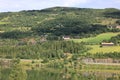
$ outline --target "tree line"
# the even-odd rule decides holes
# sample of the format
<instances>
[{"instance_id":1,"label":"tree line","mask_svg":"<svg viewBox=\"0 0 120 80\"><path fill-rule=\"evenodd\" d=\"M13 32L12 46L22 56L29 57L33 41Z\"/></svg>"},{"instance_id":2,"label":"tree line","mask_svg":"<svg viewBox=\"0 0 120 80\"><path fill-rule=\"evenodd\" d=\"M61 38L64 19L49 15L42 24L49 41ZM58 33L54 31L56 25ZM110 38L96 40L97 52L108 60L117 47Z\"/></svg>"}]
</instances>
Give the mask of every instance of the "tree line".
<instances>
[{"instance_id":1,"label":"tree line","mask_svg":"<svg viewBox=\"0 0 120 80\"><path fill-rule=\"evenodd\" d=\"M0 57L11 58L15 58L13 57L24 59L38 59L40 58L45 59L47 58L52 59L56 58L59 59L64 57L64 53L79 54L81 54L87 51L90 48L85 47L83 44L72 42L74 41L48 41L46 42L38 43L35 45L22 45L18 46L20 45L12 46L4 46L0 47Z\"/></svg>"}]
</instances>

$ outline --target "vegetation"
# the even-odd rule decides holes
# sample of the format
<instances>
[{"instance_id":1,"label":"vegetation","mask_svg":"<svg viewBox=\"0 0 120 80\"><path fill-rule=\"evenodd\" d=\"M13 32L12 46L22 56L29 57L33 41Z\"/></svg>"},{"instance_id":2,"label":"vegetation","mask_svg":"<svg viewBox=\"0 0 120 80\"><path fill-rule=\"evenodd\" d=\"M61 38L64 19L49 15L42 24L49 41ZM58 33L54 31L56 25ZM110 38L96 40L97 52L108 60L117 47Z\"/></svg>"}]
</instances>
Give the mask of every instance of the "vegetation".
<instances>
[{"instance_id":1,"label":"vegetation","mask_svg":"<svg viewBox=\"0 0 120 80\"><path fill-rule=\"evenodd\" d=\"M104 9L77 8L59 7L52 7L54 8L50 8L41 10L32 10L16 12L12 12L0 13L0 80L56 80L120 80L120 66L119 64L111 65L107 65L101 64L103 65L93 64L92 63L88 64L83 62L83 58L91 58L96 59L111 58L117 60L119 60L120 54L120 29L115 28L115 26L120 25L120 10L112 8ZM112 42L116 45L112 46L106 46L101 47L100 44L102 42ZM65 40L64 37L68 37L73 38L69 40Z\"/></svg>"},{"instance_id":2,"label":"vegetation","mask_svg":"<svg viewBox=\"0 0 120 80\"><path fill-rule=\"evenodd\" d=\"M27 76L26 71L21 68L23 67L19 65L19 62L21 61L17 60L13 60L12 65L12 66L9 76L9 80L26 80Z\"/></svg>"},{"instance_id":3,"label":"vegetation","mask_svg":"<svg viewBox=\"0 0 120 80\"><path fill-rule=\"evenodd\" d=\"M120 34L116 36L115 36L110 39L110 41L115 43L117 46L117 44L120 45Z\"/></svg>"},{"instance_id":4,"label":"vegetation","mask_svg":"<svg viewBox=\"0 0 120 80\"><path fill-rule=\"evenodd\" d=\"M104 41L108 41L113 37L119 34L120 34L120 32L116 33L104 33L100 34L95 37L84 38L80 39L70 39L73 40L75 42L83 42L91 44L99 44L103 41L104 43ZM115 42L113 41L111 40L111 42Z\"/></svg>"},{"instance_id":5,"label":"vegetation","mask_svg":"<svg viewBox=\"0 0 120 80\"><path fill-rule=\"evenodd\" d=\"M54 36L54 35L58 36L65 35L69 35L73 37L75 36L82 37L88 37L92 35L95 35L100 33L112 31L107 28L107 26L112 25L118 24L119 22L119 17L116 15L118 15L120 11L117 9L109 8L111 9L92 9L86 8L88 9L82 8L77 8L59 7L52 7L54 8L50 8L42 10L37 10L23 11L17 12L11 13L13 12L4 13L0 13L0 31L7 31L8 33L8 34L13 32L14 34L14 30L25 31L25 32L27 31L28 33L23 33L23 35L27 35L27 34L32 31L34 34L41 35L50 35ZM2 34L3 36L6 34ZM91 16L88 15L91 14Z\"/></svg>"},{"instance_id":6,"label":"vegetation","mask_svg":"<svg viewBox=\"0 0 120 80\"><path fill-rule=\"evenodd\" d=\"M109 53L103 53L105 54L101 53L97 53L93 55L95 59L96 58L108 58L119 59L120 55L120 52L113 52Z\"/></svg>"},{"instance_id":7,"label":"vegetation","mask_svg":"<svg viewBox=\"0 0 120 80\"><path fill-rule=\"evenodd\" d=\"M5 38L11 39L15 39L24 38L31 35L31 33L29 32L23 32L17 31L14 31L10 32L5 32L0 34L1 38L5 39L3 38L7 39Z\"/></svg>"},{"instance_id":8,"label":"vegetation","mask_svg":"<svg viewBox=\"0 0 120 80\"><path fill-rule=\"evenodd\" d=\"M93 48L87 52L94 54L97 53L103 53L116 52L120 52L120 48L119 50L120 46L112 46L100 47L100 45L93 45L89 46L89 47Z\"/></svg>"},{"instance_id":9,"label":"vegetation","mask_svg":"<svg viewBox=\"0 0 120 80\"><path fill-rule=\"evenodd\" d=\"M23 64L21 68L19 63L19 59L15 59L11 61L11 66L10 68L6 68L2 69L2 74L1 79L4 80L8 80L8 79L12 80L16 79L19 80L20 79L25 80L23 79L28 80L38 80L40 79L45 80L49 78L49 80L57 79L60 80L67 80L71 79L69 80L82 79L89 80L90 78L94 80L101 78L104 79L110 78L114 78L114 77L117 78L116 80L119 80L120 71L119 73L120 68L119 65L114 65L110 66L106 65L97 65L83 64L81 69L79 66L81 65L79 65L79 61L77 62L75 61L73 65L75 67L68 67L71 65L67 65L70 63L68 62L64 62L61 64L57 63L59 62L54 61L51 63L56 62L55 64L59 64L59 66L53 67L44 67L46 66L42 67L44 68L36 66L35 65L34 68L30 69L30 67L33 67L34 66L32 66L29 66L26 70ZM36 62L33 63L29 62L29 64L35 64ZM111 74L112 75L112 74L116 75L113 77L114 76L110 76ZM63 66L61 69L60 66L63 65ZM44 64L44 65L48 65L49 64ZM88 74L87 76L84 74ZM108 78L107 74L108 76L109 74L109 77ZM104 76L105 75L107 76L106 77ZM29 65L25 65L27 66ZM104 74L103 76L102 74L103 74ZM118 77L115 77L116 76L117 76ZM17 76L14 76L15 75Z\"/></svg>"},{"instance_id":10,"label":"vegetation","mask_svg":"<svg viewBox=\"0 0 120 80\"><path fill-rule=\"evenodd\" d=\"M12 46L4 46L0 47L0 54L1 52L0 56L2 57L4 56L6 58L13 58L15 57L25 59L33 59L46 58L53 59L51 58L56 58L60 59L60 58L64 57L64 53L79 54L81 54L88 50L90 48L84 48L86 47L81 44L72 42L73 41L49 41L51 42L38 43L40 44L32 45L26 45L18 46L20 45Z\"/></svg>"}]
</instances>

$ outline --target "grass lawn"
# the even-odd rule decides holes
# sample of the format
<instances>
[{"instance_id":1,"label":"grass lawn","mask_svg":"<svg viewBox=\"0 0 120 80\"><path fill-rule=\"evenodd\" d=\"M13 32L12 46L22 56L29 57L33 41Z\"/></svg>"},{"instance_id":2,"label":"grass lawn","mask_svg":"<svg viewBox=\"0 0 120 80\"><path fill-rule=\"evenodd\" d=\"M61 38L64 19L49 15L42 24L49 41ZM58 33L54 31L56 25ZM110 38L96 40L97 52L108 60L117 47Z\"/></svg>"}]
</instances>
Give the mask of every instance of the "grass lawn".
<instances>
[{"instance_id":1,"label":"grass lawn","mask_svg":"<svg viewBox=\"0 0 120 80\"><path fill-rule=\"evenodd\" d=\"M112 46L100 47L100 45L88 45L93 48L87 52L92 53L94 54L95 53L101 52L105 53L114 52L120 52L120 46Z\"/></svg>"},{"instance_id":2,"label":"grass lawn","mask_svg":"<svg viewBox=\"0 0 120 80\"><path fill-rule=\"evenodd\" d=\"M112 37L117 35L120 34L120 32L114 33L110 32L112 33L104 33L100 34L95 37L86 38L80 39L70 39L73 40L75 42L83 42L81 41L85 42L92 43L97 43L98 44L104 40L108 40Z\"/></svg>"}]
</instances>

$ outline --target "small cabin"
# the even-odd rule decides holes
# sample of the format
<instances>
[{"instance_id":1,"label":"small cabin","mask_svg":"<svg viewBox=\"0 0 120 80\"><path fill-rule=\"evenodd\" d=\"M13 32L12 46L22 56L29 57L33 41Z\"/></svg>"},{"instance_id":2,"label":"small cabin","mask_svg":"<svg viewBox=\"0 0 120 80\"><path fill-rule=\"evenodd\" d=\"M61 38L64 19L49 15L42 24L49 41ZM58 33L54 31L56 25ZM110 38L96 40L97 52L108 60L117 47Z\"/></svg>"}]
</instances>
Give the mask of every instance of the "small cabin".
<instances>
[{"instance_id":1,"label":"small cabin","mask_svg":"<svg viewBox=\"0 0 120 80\"><path fill-rule=\"evenodd\" d=\"M110 43L103 42L102 44L101 42L101 46L114 46L114 43L110 42Z\"/></svg>"},{"instance_id":2,"label":"small cabin","mask_svg":"<svg viewBox=\"0 0 120 80\"><path fill-rule=\"evenodd\" d=\"M71 38L68 36L63 36L64 41L65 40L69 40Z\"/></svg>"}]
</instances>

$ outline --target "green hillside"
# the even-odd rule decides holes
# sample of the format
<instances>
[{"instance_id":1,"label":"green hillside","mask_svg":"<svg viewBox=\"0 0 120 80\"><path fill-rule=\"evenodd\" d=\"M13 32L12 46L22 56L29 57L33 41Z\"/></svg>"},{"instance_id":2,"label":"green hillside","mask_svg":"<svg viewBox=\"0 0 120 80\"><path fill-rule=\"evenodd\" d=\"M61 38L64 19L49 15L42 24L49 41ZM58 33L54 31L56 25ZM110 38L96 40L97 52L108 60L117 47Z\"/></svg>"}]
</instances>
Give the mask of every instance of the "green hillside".
<instances>
[{"instance_id":1,"label":"green hillside","mask_svg":"<svg viewBox=\"0 0 120 80\"><path fill-rule=\"evenodd\" d=\"M86 37L91 35L89 34L96 34L104 32L108 32L107 26L112 25L120 24L119 23L120 18L119 16L120 10L112 8L104 9L99 9L81 8L63 7L52 7L54 8L50 8L41 10L33 10L16 12L12 12L0 13L0 31L4 32L8 32L12 33L13 30L13 32L16 30L21 31L21 33L24 32L32 33L36 35L48 35L61 36L65 35L76 36L76 35L80 37L82 36ZM26 33L22 33L24 34ZM4 35L3 33L2 35Z\"/></svg>"},{"instance_id":2,"label":"green hillside","mask_svg":"<svg viewBox=\"0 0 120 80\"><path fill-rule=\"evenodd\" d=\"M62 58L63 53L82 54L89 50L91 50L84 45L85 44L78 43L74 43L74 41L79 42L84 41L82 42L96 43L98 44L104 40L108 40L112 41L116 40L115 44L116 43L119 43L119 36L114 38L114 36L116 36L120 33L120 29L113 28L109 28L109 26L115 26L120 24L120 15L119 17L120 10L118 9L111 8L103 9L96 9L84 8L64 7L52 7L54 8L49 8L41 10L32 10L16 12L10 12L0 13L0 53L1 57L11 58L15 56L21 58L29 58L27 59L36 58L46 58L47 55L51 60L52 56L54 58ZM72 41L63 41L63 36L68 36L74 40ZM58 55L55 53L61 53L60 55L58 54ZM45 50L48 49L47 51ZM52 51L50 50L53 49Z\"/></svg>"},{"instance_id":3,"label":"green hillside","mask_svg":"<svg viewBox=\"0 0 120 80\"><path fill-rule=\"evenodd\" d=\"M0 80L120 80L120 29L116 28L117 25L120 25L120 10L112 8L104 9L77 8L71 7L52 7L54 8L49 8L41 10L32 10L16 12L10 12L0 13ZM109 43L106 45L100 45L101 41L107 42L113 42L111 46Z\"/></svg>"}]
</instances>

